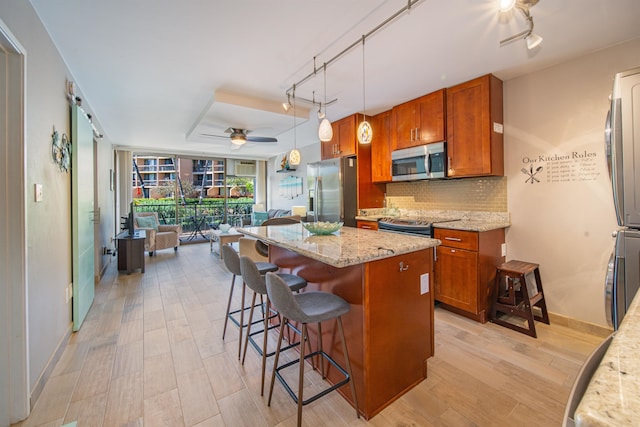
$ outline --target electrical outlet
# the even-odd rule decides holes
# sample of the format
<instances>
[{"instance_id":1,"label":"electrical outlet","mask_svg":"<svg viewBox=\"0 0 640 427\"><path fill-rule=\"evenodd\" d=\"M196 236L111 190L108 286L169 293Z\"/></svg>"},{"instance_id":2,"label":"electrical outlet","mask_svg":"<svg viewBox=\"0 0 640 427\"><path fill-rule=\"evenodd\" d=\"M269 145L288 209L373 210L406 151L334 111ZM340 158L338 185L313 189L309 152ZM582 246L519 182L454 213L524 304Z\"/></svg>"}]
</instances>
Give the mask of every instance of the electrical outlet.
<instances>
[{"instance_id":1,"label":"electrical outlet","mask_svg":"<svg viewBox=\"0 0 640 427\"><path fill-rule=\"evenodd\" d=\"M420 276L420 293L421 295L429 292L429 273L425 273Z\"/></svg>"},{"instance_id":2,"label":"electrical outlet","mask_svg":"<svg viewBox=\"0 0 640 427\"><path fill-rule=\"evenodd\" d=\"M504 257L508 256L507 255L507 244L505 243L504 242L501 246L501 255Z\"/></svg>"}]
</instances>

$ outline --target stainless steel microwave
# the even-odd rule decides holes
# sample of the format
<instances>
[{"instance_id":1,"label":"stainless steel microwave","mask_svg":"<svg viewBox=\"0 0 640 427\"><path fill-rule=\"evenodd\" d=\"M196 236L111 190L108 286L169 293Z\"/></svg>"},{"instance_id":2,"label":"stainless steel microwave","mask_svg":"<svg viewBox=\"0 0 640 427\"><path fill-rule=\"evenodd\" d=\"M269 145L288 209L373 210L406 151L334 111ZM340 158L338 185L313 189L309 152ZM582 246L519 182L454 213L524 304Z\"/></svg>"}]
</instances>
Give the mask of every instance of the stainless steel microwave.
<instances>
[{"instance_id":1,"label":"stainless steel microwave","mask_svg":"<svg viewBox=\"0 0 640 427\"><path fill-rule=\"evenodd\" d=\"M392 151L392 181L401 181L443 178L446 176L446 161L445 142L439 142L420 146Z\"/></svg>"}]
</instances>

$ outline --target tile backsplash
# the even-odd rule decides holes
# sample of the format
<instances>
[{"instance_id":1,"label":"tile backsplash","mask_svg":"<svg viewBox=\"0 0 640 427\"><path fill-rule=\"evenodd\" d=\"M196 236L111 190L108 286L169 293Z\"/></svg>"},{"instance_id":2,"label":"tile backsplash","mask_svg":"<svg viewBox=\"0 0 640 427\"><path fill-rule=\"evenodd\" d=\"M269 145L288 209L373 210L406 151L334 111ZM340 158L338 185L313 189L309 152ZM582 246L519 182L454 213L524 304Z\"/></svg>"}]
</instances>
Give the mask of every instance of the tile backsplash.
<instances>
[{"instance_id":1,"label":"tile backsplash","mask_svg":"<svg viewBox=\"0 0 640 427\"><path fill-rule=\"evenodd\" d=\"M484 177L476 178L390 183L386 185L387 203L391 206L402 209L452 210L465 211L507 212L507 177Z\"/></svg>"}]
</instances>

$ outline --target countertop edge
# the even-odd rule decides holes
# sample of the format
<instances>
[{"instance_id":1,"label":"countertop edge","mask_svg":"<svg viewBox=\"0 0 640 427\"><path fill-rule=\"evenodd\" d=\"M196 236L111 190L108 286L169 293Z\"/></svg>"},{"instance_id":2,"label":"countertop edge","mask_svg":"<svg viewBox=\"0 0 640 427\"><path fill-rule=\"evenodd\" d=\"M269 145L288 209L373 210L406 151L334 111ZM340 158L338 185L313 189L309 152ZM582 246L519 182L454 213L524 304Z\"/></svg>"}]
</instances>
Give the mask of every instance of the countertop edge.
<instances>
[{"instance_id":1,"label":"countertop edge","mask_svg":"<svg viewBox=\"0 0 640 427\"><path fill-rule=\"evenodd\" d=\"M636 295L610 345L592 377L579 405L576 409L574 418L577 426L620 426L633 425L640 417L640 393L638 393L640 381L640 360L637 356L640 352L640 297Z\"/></svg>"}]
</instances>

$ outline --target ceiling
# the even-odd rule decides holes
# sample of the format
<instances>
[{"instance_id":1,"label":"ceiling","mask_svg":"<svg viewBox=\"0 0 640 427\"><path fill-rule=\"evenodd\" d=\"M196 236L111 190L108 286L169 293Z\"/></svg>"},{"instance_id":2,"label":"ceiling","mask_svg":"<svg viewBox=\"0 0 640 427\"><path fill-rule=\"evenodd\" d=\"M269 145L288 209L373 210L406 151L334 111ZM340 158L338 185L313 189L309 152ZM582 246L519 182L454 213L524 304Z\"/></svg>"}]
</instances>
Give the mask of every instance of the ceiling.
<instances>
[{"instance_id":1,"label":"ceiling","mask_svg":"<svg viewBox=\"0 0 640 427\"><path fill-rule=\"evenodd\" d=\"M317 143L317 106L296 101L295 133L293 115L280 108L290 87L314 71L314 56L318 73L296 88L296 97L324 101L322 65L408 4L406 0L237 0L233 1L173 0L30 0L71 71L75 84L91 109L96 126L111 144L148 152L170 152L203 156L265 159L291 149ZM636 0L542 0L531 9L535 30L545 40L538 48L528 51L523 39L500 48L499 41L528 28L521 13L498 14L496 0L423 0L366 39L364 57L361 43L330 64L326 71L326 99L338 99L326 109L327 117L333 121L355 112L378 113L417 96L491 72L505 80L640 36L640 2ZM223 135L229 126L253 130L249 135L278 137L278 144L248 143L235 151L227 138L206 137L201 134ZM365 70L365 103L363 99L363 65Z\"/></svg>"}]
</instances>

